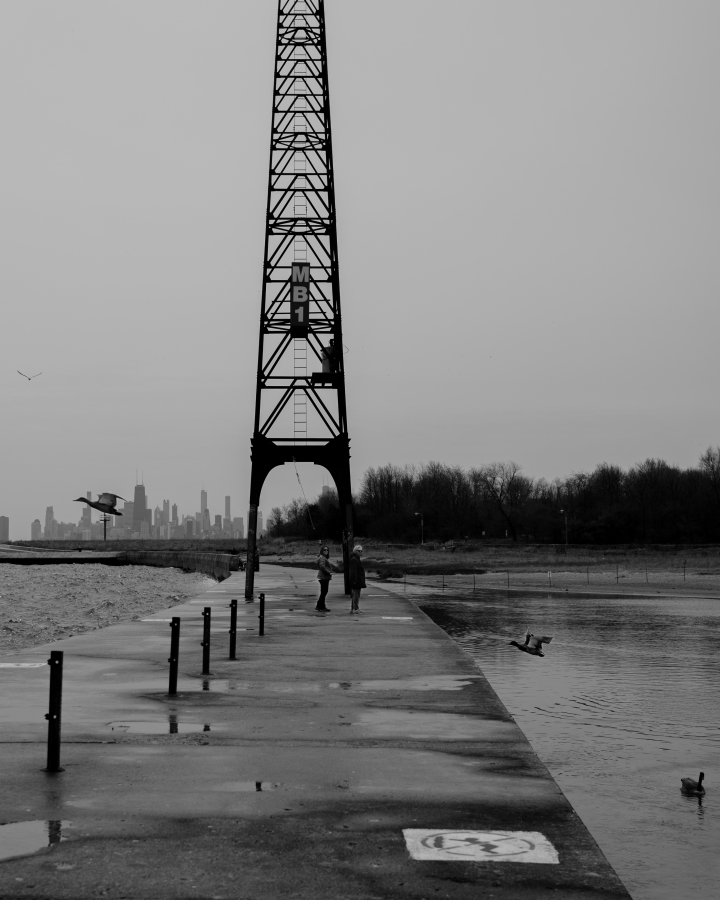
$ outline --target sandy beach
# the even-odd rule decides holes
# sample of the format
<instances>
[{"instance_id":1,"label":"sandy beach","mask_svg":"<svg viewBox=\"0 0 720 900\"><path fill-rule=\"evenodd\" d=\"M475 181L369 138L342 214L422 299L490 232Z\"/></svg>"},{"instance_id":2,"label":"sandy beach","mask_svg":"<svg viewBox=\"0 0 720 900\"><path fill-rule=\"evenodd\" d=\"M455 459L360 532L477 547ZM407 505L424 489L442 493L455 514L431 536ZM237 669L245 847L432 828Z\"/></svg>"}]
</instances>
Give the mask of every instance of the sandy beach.
<instances>
[{"instance_id":1,"label":"sandy beach","mask_svg":"<svg viewBox=\"0 0 720 900\"><path fill-rule=\"evenodd\" d=\"M214 581L205 575L170 568L162 569L140 566L119 567L99 565L20 566L0 563L0 652L14 651L122 622L127 622L178 604Z\"/></svg>"}]
</instances>

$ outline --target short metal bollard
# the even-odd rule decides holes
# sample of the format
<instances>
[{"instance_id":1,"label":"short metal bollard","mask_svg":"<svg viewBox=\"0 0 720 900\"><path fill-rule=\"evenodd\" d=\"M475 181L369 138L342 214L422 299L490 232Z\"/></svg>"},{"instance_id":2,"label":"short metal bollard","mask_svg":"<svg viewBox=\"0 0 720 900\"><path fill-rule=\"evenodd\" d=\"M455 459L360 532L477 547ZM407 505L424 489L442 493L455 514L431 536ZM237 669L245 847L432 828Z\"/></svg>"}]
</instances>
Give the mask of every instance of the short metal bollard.
<instances>
[{"instance_id":1,"label":"short metal bollard","mask_svg":"<svg viewBox=\"0 0 720 900\"><path fill-rule=\"evenodd\" d=\"M231 614L230 627L229 633L230 635L229 660L236 660L236 645L237 623L237 599L232 599L230 603Z\"/></svg>"},{"instance_id":2,"label":"short metal bollard","mask_svg":"<svg viewBox=\"0 0 720 900\"><path fill-rule=\"evenodd\" d=\"M259 636L264 636L265 609L265 594L260 592L259 598L260 602L259 625Z\"/></svg>"},{"instance_id":3,"label":"short metal bollard","mask_svg":"<svg viewBox=\"0 0 720 900\"><path fill-rule=\"evenodd\" d=\"M63 651L51 651L51 658L47 661L50 668L49 712L44 716L48 721L48 732L47 765L44 771L52 773L65 771L60 765L61 723L62 689L63 669Z\"/></svg>"},{"instance_id":4,"label":"short metal bollard","mask_svg":"<svg viewBox=\"0 0 720 900\"><path fill-rule=\"evenodd\" d=\"M168 695L177 695L177 686L179 655L179 649L180 629L181 621L180 617L173 617L170 624L171 630L171 647L170 651L171 655L168 661L170 663Z\"/></svg>"},{"instance_id":5,"label":"short metal bollard","mask_svg":"<svg viewBox=\"0 0 720 900\"><path fill-rule=\"evenodd\" d=\"M211 607L205 607L202 614L204 619L203 632L203 640L201 643L203 650L203 662L202 675L210 674L210 639L211 617Z\"/></svg>"}]
</instances>

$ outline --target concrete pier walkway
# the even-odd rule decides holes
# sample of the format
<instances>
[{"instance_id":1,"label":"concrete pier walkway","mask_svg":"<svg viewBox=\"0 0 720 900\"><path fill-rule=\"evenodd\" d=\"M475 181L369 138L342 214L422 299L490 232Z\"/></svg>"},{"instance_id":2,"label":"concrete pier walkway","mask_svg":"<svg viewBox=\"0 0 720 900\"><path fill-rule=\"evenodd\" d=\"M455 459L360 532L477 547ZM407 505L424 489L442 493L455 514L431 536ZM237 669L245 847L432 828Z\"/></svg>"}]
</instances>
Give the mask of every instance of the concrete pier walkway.
<instances>
[{"instance_id":1,"label":"concrete pier walkway","mask_svg":"<svg viewBox=\"0 0 720 900\"><path fill-rule=\"evenodd\" d=\"M350 615L340 578L332 580L327 615L314 613L317 583L311 570L263 566L255 586L267 596L266 636L257 633L258 603L243 602L244 575L236 574L185 604L139 622L85 634L0 659L0 769L3 773L0 823L0 895L4 898L314 898L545 898L629 898L627 891L474 663L409 600L372 584L363 594L361 615ZM44 773L49 650L64 650L62 774ZM169 618L182 616L178 696L168 697ZM202 610L212 607L211 677L201 676ZM229 600L239 599L238 661L228 661ZM9 851L35 854L6 858Z\"/></svg>"}]
</instances>

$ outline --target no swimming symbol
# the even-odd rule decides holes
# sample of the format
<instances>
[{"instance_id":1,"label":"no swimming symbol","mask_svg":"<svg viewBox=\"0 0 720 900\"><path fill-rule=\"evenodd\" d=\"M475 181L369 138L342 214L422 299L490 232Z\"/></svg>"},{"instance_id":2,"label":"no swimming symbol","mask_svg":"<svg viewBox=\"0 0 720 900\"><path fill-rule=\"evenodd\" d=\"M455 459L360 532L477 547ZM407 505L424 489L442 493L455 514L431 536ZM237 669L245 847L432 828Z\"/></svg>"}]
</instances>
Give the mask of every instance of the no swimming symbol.
<instances>
[{"instance_id":1,"label":"no swimming symbol","mask_svg":"<svg viewBox=\"0 0 720 900\"><path fill-rule=\"evenodd\" d=\"M556 849L541 833L498 831L487 832L416 829L403 829L408 851L413 859L422 860L516 862L558 864L559 858Z\"/></svg>"}]
</instances>

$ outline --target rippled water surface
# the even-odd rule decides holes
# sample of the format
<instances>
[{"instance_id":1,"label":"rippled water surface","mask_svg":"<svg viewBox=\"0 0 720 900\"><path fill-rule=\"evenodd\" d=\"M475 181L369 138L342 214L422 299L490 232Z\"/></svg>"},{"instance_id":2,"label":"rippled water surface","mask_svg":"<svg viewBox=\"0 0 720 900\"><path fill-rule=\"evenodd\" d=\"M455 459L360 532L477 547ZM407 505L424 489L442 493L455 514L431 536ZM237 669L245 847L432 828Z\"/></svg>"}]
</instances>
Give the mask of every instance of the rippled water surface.
<instances>
[{"instance_id":1,"label":"rippled water surface","mask_svg":"<svg viewBox=\"0 0 720 900\"><path fill-rule=\"evenodd\" d=\"M518 595L477 592L473 598L427 597L419 605L473 656L636 900L716 900L720 889L720 600L675 598L605 598L589 595ZM553 635L544 659L530 656L508 645L511 639L523 641L526 627L536 634ZM705 798L687 797L680 793L680 777L696 777L705 771Z\"/></svg>"}]
</instances>

